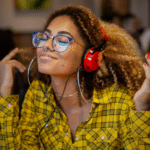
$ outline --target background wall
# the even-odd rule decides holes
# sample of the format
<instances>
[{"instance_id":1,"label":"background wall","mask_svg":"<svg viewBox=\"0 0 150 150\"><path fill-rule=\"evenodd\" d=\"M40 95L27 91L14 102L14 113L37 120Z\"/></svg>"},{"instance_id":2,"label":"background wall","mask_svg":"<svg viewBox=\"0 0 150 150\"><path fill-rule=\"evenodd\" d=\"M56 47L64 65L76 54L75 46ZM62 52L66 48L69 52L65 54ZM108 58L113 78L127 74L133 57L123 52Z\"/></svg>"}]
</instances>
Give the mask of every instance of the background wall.
<instances>
[{"instance_id":1,"label":"background wall","mask_svg":"<svg viewBox=\"0 0 150 150\"><path fill-rule=\"evenodd\" d=\"M43 11L39 10L24 12L15 11L15 7L14 0L0 0L0 28L7 29L7 28L11 29L15 32L30 32L40 30L42 29L44 24L50 13L59 8L65 5L71 4L78 5L82 5L90 8L95 14L99 16L100 10L99 12L100 5L100 1L98 0L90 1L92 0L82 0L78 1L74 0L52 0L50 10L47 10Z\"/></svg>"},{"instance_id":2,"label":"background wall","mask_svg":"<svg viewBox=\"0 0 150 150\"><path fill-rule=\"evenodd\" d=\"M9 29L13 32L13 36L15 44L17 47L21 47L32 46L31 40L32 42L31 32L38 31L42 30L45 23L45 22L50 14L55 10L65 5L71 4L76 5L82 5L90 8L94 14L98 17L100 17L102 13L101 4L102 4L102 0L57 0L51 0L51 8L48 10L43 11L39 10L32 11L20 12L15 10L15 5L14 0L0 0L0 29ZM150 7L149 0L127 0L130 1L129 6L129 12L133 13L138 16L141 21L142 26L144 27L148 27L149 25L149 19L150 17L148 11L148 7ZM123 9L124 3L123 5L122 0L112 0L114 4L114 7L116 7L116 10L123 13Z\"/></svg>"},{"instance_id":3,"label":"background wall","mask_svg":"<svg viewBox=\"0 0 150 150\"><path fill-rule=\"evenodd\" d=\"M45 21L49 14L51 10L49 11L37 11L23 12L19 12L15 11L15 7L14 0L1 0L0 3L0 28L8 29L6 28L12 29L13 32L32 32L32 31L41 29L41 28L45 22Z\"/></svg>"},{"instance_id":4,"label":"background wall","mask_svg":"<svg viewBox=\"0 0 150 150\"><path fill-rule=\"evenodd\" d=\"M138 16L141 22L141 24L143 27L147 27L150 26L150 0L130 0L130 4L129 8L130 12L131 12L137 16Z\"/></svg>"},{"instance_id":5,"label":"background wall","mask_svg":"<svg viewBox=\"0 0 150 150\"><path fill-rule=\"evenodd\" d=\"M81 1L73 0L52 0L50 10L46 11L39 11L41 10L26 12L17 12L15 11L15 7L14 0L0 0L0 28L7 28L11 29L15 32L30 32L34 31L41 30L46 20L50 13L59 8L65 5L71 4L78 5L82 5L88 7L98 16L102 15L101 14L101 6L100 8L101 2L101 0L79 0ZM139 17L144 27L148 27L148 22L149 24L148 17L148 7L150 7L150 4L147 2L150 0L130 0L130 11L135 14Z\"/></svg>"}]
</instances>

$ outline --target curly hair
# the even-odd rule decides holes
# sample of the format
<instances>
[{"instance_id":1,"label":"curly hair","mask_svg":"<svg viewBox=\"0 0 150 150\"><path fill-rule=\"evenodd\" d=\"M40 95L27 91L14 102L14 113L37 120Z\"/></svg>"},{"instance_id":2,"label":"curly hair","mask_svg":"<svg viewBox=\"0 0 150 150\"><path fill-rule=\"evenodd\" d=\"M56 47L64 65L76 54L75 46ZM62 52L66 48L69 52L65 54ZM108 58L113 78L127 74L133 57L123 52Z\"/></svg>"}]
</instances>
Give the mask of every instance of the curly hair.
<instances>
[{"instance_id":1,"label":"curly hair","mask_svg":"<svg viewBox=\"0 0 150 150\"><path fill-rule=\"evenodd\" d=\"M45 30L54 18L65 15L69 16L77 27L79 32L81 36L84 40L88 48L93 47L100 49L103 43L104 43L104 39L102 30L102 26L107 35L108 39L106 43L105 48L99 55L99 69L95 71L90 73L85 71L80 73L80 79L84 93L86 98L90 98L92 95L92 90L90 89L96 88L97 90L101 90L108 86L114 85L115 86L125 87L133 94L138 90L139 90L144 80L145 76L144 71L142 65L142 61L139 55L136 51L138 47L135 40L121 28L113 24L108 23L98 19L91 11L91 10L85 7L81 6L66 6L61 8L50 15L45 25L44 30ZM40 79L46 79L45 77Z\"/></svg>"}]
</instances>

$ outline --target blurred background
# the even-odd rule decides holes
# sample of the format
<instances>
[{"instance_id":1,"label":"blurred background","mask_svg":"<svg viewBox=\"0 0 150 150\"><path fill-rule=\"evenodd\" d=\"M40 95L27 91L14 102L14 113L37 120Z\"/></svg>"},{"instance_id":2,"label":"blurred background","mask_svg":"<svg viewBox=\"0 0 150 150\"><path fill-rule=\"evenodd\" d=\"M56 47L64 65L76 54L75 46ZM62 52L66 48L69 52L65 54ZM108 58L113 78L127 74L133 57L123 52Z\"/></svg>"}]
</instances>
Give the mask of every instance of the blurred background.
<instances>
[{"instance_id":1,"label":"blurred background","mask_svg":"<svg viewBox=\"0 0 150 150\"><path fill-rule=\"evenodd\" d=\"M149 51L150 46L149 42L150 34L149 28L150 24L150 0L78 0L80 1L74 0L18 0L0 0L0 35L1 51L4 51L5 54L15 47L23 48L32 46L32 32L40 31L43 30L43 26L49 15L55 10L65 5L71 4L78 5L82 5L90 8L95 15L100 18L106 21L114 23L122 27L136 39L140 47L142 52L145 53ZM2 55L0 59L3 57Z\"/></svg>"}]
</instances>

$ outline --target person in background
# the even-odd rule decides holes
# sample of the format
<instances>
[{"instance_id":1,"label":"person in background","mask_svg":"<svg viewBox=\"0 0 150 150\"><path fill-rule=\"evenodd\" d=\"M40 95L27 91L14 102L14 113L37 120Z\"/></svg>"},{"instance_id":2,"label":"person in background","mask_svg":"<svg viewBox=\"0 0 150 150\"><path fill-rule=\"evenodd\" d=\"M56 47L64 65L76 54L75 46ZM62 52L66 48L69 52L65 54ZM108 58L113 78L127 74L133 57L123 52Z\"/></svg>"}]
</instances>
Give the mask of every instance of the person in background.
<instances>
[{"instance_id":1,"label":"person in background","mask_svg":"<svg viewBox=\"0 0 150 150\"><path fill-rule=\"evenodd\" d=\"M150 28L146 28L141 35L139 39L141 44L141 47L144 53L144 54L149 53L150 53Z\"/></svg>"},{"instance_id":2,"label":"person in background","mask_svg":"<svg viewBox=\"0 0 150 150\"><path fill-rule=\"evenodd\" d=\"M113 24L117 25L121 27L122 25L122 21L121 21L123 16L119 13L114 11L111 11L113 12L106 15L104 13L101 17L102 20L110 23L115 23Z\"/></svg>"},{"instance_id":3,"label":"person in background","mask_svg":"<svg viewBox=\"0 0 150 150\"><path fill-rule=\"evenodd\" d=\"M132 14L127 14L123 16L122 15L121 24L122 24L121 27L127 31L137 42L139 46L139 49L137 49L137 52L141 54L140 55L143 61L144 61L144 57L145 55L142 48L140 37L144 30L141 25L140 21L138 17Z\"/></svg>"},{"instance_id":4,"label":"person in background","mask_svg":"<svg viewBox=\"0 0 150 150\"><path fill-rule=\"evenodd\" d=\"M17 48L1 60L0 65L0 121L1 125L0 140L0 149L9 149L26 150L33 149L37 150L42 149L46 149L57 150L62 149L66 150L81 149L95 150L100 149L108 150L125 149L127 150L131 149L150 150L150 125L149 127L150 116L150 53L145 56L147 63L143 64L139 55L135 53L137 45L133 38L122 29L115 25L100 20L87 8L80 6L65 6L51 14L46 23L43 31L33 33L33 44L36 48L36 57L33 57L30 66L36 60L35 69L35 77L30 86L26 94L23 104L20 121L18 118L18 95L12 95L11 90L14 83L12 69L16 68L21 72L25 71L26 67L18 61L11 59L19 52ZM31 73L30 67L26 70Z\"/></svg>"},{"instance_id":5,"label":"person in background","mask_svg":"<svg viewBox=\"0 0 150 150\"><path fill-rule=\"evenodd\" d=\"M141 29L142 28L141 25L139 18L132 14L127 14L123 16L122 19L122 27L131 35L132 35L133 38L138 39L140 32L139 32Z\"/></svg>"}]
</instances>

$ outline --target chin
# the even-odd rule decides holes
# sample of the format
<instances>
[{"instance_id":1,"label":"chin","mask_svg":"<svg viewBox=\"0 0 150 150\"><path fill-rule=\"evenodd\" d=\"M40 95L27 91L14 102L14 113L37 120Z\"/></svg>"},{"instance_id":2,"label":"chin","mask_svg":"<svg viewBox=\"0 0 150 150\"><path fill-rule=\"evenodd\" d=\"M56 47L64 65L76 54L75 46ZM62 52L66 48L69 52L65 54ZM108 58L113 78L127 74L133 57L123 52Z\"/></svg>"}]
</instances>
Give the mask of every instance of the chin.
<instances>
[{"instance_id":1,"label":"chin","mask_svg":"<svg viewBox=\"0 0 150 150\"><path fill-rule=\"evenodd\" d=\"M57 69L58 68L54 67L54 64L51 62L43 60L41 61L42 60L38 60L38 70L40 73L49 75L56 71Z\"/></svg>"},{"instance_id":2,"label":"chin","mask_svg":"<svg viewBox=\"0 0 150 150\"><path fill-rule=\"evenodd\" d=\"M63 76L68 76L74 72L74 71L76 71L71 68L70 68L66 67L68 68L58 67L55 65L45 64L47 63L43 64L45 63L38 63L38 71L43 74L46 74L52 76L57 76L61 77L59 76L65 77Z\"/></svg>"},{"instance_id":3,"label":"chin","mask_svg":"<svg viewBox=\"0 0 150 150\"><path fill-rule=\"evenodd\" d=\"M45 65L38 64L38 71L43 74L49 74L51 69L47 66Z\"/></svg>"},{"instance_id":4,"label":"chin","mask_svg":"<svg viewBox=\"0 0 150 150\"><path fill-rule=\"evenodd\" d=\"M42 65L38 65L38 71L43 74L50 75L50 76L53 75L59 75L60 73L58 71L59 69L53 67L52 69L50 66Z\"/></svg>"}]
</instances>

